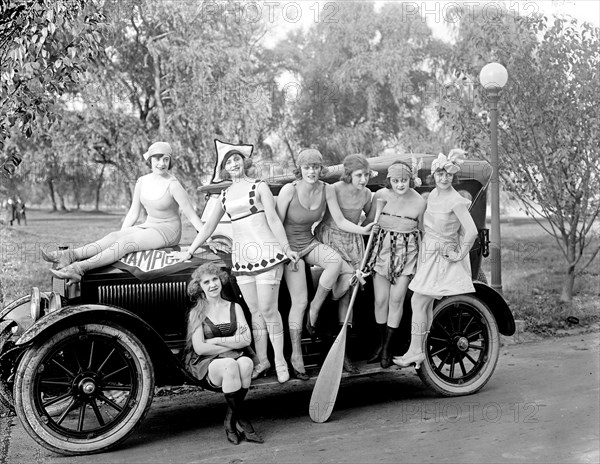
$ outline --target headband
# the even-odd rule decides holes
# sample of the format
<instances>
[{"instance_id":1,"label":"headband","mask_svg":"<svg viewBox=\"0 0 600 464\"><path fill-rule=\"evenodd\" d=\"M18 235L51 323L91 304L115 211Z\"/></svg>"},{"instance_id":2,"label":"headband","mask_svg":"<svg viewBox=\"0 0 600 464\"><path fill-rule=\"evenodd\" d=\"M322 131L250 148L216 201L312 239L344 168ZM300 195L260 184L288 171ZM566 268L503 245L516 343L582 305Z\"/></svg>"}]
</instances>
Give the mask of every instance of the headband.
<instances>
[{"instance_id":1,"label":"headband","mask_svg":"<svg viewBox=\"0 0 600 464\"><path fill-rule=\"evenodd\" d=\"M411 177L416 187L421 186L422 182L418 175L418 171L422 166L422 159L417 160L413 154L412 159L412 168L403 163L399 163L393 164L388 167L388 171L387 178L394 177L399 178L405 172Z\"/></svg>"},{"instance_id":2,"label":"headband","mask_svg":"<svg viewBox=\"0 0 600 464\"><path fill-rule=\"evenodd\" d=\"M446 170L449 174L454 174L460 171L461 166L464 162L463 156L467 153L461 149L455 148L450 151L447 157L441 152L436 159L432 162L431 171L432 175L437 169L442 169Z\"/></svg>"}]
</instances>

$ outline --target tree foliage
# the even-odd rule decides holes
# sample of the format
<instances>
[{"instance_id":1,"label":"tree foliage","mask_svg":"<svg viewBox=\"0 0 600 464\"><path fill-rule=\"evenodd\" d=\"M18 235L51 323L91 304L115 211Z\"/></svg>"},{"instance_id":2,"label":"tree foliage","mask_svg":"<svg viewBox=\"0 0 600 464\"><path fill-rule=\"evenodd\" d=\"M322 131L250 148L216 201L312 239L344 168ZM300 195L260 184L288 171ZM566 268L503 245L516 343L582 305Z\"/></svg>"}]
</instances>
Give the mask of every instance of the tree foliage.
<instances>
[{"instance_id":1,"label":"tree foliage","mask_svg":"<svg viewBox=\"0 0 600 464\"><path fill-rule=\"evenodd\" d=\"M36 121L45 124L53 119L53 108L57 98L77 85L83 72L100 50L102 15L96 11L95 3L82 0L3 0L1 4L0 25L0 131L0 142L9 135L9 128L16 126L27 136L32 136Z\"/></svg>"},{"instance_id":2,"label":"tree foliage","mask_svg":"<svg viewBox=\"0 0 600 464\"><path fill-rule=\"evenodd\" d=\"M579 24L575 19L561 18L549 19L540 15L514 19L506 14L503 20L462 26L453 58L457 72L467 82L475 82L479 71L488 61L499 61L509 71L509 81L501 96L499 114L499 146L500 174L505 189L521 201L526 212L536 219L545 230L555 238L566 262L566 277L561 300L571 301L575 275L585 270L598 254L600 248L594 227L600 213L600 111L597 101L600 90L599 30L588 23ZM441 114L457 133L460 144L474 153L487 153L489 128L488 107L483 89L479 88L471 97L448 103L441 109Z\"/></svg>"},{"instance_id":3,"label":"tree foliage","mask_svg":"<svg viewBox=\"0 0 600 464\"><path fill-rule=\"evenodd\" d=\"M379 11L372 2L336 3L338 10L335 20L319 22L305 34L293 34L274 51L281 68L293 74L298 82L299 92L288 99L294 108L289 115L294 121L286 125L293 128L294 135L301 146L318 146L331 161L340 161L347 153L360 152L370 155L379 152L385 140L398 140L407 148L422 149L424 140L432 136L425 112L428 104L422 97L427 85L436 82L435 74L446 46L433 38L430 30L419 16L404 17L401 4L385 3Z\"/></svg>"}]
</instances>

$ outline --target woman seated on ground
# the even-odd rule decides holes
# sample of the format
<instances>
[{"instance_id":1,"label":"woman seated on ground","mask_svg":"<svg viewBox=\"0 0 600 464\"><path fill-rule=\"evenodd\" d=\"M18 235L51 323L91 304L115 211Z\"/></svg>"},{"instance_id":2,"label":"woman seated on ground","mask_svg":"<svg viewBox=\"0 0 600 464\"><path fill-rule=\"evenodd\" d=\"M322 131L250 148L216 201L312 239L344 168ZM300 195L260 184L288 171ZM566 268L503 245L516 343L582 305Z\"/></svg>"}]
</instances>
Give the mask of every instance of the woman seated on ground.
<instances>
[{"instance_id":1,"label":"woman seated on ground","mask_svg":"<svg viewBox=\"0 0 600 464\"><path fill-rule=\"evenodd\" d=\"M174 246L178 244L182 234L182 225L179 212L180 208L195 228L199 230L202 225L185 190L176 178L169 172L172 166L172 150L167 142L157 142L151 145L143 157L152 172L139 178L136 183L132 203L120 230L112 232L95 242L73 249L60 250L46 253L42 250L42 259L56 264L56 268L50 270L54 275L62 279L67 279L67 285L80 281L83 274L89 270L107 265L116 261L128 253ZM144 206L148 217L143 224L135 225Z\"/></svg>"},{"instance_id":2,"label":"woman seated on ground","mask_svg":"<svg viewBox=\"0 0 600 464\"><path fill-rule=\"evenodd\" d=\"M197 268L192 275L188 288L188 294L197 303L189 312L185 363L187 368L201 383L205 389L224 393L228 406L224 424L227 439L236 446L244 438L249 441L263 443L262 439L245 415L243 402L250 386L253 367L253 361L243 354L242 349L249 346L251 341L250 329L239 304L225 300L222 296L222 289L228 282L227 274L214 263L206 263Z\"/></svg>"},{"instance_id":3,"label":"woman seated on ground","mask_svg":"<svg viewBox=\"0 0 600 464\"><path fill-rule=\"evenodd\" d=\"M356 234L368 234L373 224L361 227L345 218L338 204L335 189L331 186L319 180L320 176L326 171L321 153L315 149L304 149L298 156L295 174L298 179L294 182L283 186L277 198L277 211L283 223L290 246L302 258L297 267L294 263L286 265L285 277L292 302L289 317L289 326L292 349L291 363L295 376L304 380L308 379L304 366L301 348L302 323L308 300L307 282L305 276L305 263L323 268L315 295L310 304L306 325L309 336L316 337L315 326L320 309L337 280L344 261L334 249L319 242L313 234L312 226L321 220L327 209L339 228L344 231ZM333 297L337 299L341 298L346 289L340 295L334 293Z\"/></svg>"}]
</instances>

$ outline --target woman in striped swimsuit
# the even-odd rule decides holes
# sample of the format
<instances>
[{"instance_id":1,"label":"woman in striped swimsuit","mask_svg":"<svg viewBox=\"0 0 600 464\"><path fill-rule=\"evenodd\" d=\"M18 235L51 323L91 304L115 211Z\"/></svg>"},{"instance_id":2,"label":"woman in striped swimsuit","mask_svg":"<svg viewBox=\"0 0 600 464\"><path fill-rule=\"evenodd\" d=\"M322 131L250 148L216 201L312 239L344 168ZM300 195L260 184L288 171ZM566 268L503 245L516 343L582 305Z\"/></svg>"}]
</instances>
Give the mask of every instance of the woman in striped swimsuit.
<instances>
[{"instance_id":1,"label":"woman in striped swimsuit","mask_svg":"<svg viewBox=\"0 0 600 464\"><path fill-rule=\"evenodd\" d=\"M373 197L374 202L381 198L386 201L378 223L380 227L367 268L374 271L375 317L380 333L380 344L376 351L368 362L375 362L379 360L382 367L387 368L392 364L392 341L402 317L404 301L409 282L416 270L418 254L419 231L426 206L425 200L411 186L418 177L411 166L403 162L396 162L388 168L385 188L378 190ZM366 220L371 220L375 213L372 208Z\"/></svg>"}]
</instances>

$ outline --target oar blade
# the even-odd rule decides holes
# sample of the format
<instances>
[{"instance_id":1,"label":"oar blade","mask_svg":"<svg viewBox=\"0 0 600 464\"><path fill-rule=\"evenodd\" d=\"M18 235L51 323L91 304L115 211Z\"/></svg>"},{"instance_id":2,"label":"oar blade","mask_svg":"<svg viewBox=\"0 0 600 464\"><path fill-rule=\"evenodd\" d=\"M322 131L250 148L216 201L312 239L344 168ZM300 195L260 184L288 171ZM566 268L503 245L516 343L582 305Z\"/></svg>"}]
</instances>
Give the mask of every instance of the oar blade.
<instances>
[{"instance_id":1,"label":"oar blade","mask_svg":"<svg viewBox=\"0 0 600 464\"><path fill-rule=\"evenodd\" d=\"M322 366L318 377L314 387L309 406L309 415L314 422L321 423L327 421L333 410L342 375L343 365L343 358L345 353L346 335L346 326L344 326L338 335L327 356Z\"/></svg>"}]
</instances>

